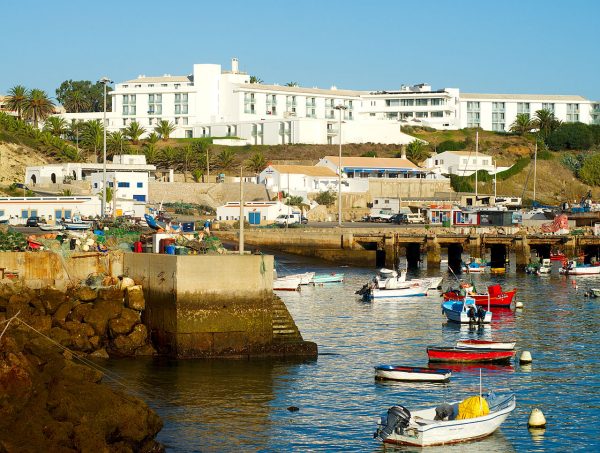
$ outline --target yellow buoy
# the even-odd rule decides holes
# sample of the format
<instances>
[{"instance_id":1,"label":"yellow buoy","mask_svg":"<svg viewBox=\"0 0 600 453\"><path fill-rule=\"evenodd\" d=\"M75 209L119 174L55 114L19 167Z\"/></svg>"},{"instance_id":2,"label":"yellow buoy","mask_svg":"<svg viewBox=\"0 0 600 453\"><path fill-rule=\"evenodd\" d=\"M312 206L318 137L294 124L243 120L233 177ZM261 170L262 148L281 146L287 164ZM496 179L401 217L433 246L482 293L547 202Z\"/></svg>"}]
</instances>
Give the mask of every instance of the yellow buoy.
<instances>
[{"instance_id":1,"label":"yellow buoy","mask_svg":"<svg viewBox=\"0 0 600 453\"><path fill-rule=\"evenodd\" d=\"M528 364L532 362L532 357L530 352L528 351L523 351L521 354L520 359L520 363L523 364Z\"/></svg>"},{"instance_id":2,"label":"yellow buoy","mask_svg":"<svg viewBox=\"0 0 600 453\"><path fill-rule=\"evenodd\" d=\"M542 411L537 408L535 408L531 411L528 422L528 426L534 428L542 428L546 426L546 420L544 415L543 415Z\"/></svg>"}]
</instances>

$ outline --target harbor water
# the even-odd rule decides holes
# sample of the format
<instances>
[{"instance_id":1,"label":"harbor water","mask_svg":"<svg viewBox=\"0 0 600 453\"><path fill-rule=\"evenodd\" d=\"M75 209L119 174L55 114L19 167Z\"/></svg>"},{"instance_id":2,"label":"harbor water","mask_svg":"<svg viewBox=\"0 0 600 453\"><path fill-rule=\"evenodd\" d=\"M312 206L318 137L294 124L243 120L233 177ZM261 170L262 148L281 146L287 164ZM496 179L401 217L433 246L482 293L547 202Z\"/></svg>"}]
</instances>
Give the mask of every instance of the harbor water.
<instances>
[{"instance_id":1,"label":"harbor water","mask_svg":"<svg viewBox=\"0 0 600 453\"><path fill-rule=\"evenodd\" d=\"M280 293L304 338L318 343L320 355L316 360L192 360L186 361L152 360L109 360L107 364L129 391L137 394L158 412L165 425L158 438L172 452L229 451L353 451L380 452L385 448L373 439L377 418L392 405L401 404L410 409L461 399L479 393L479 376L481 368L483 391L517 394L517 408L497 432L484 440L451 446L430 448L426 451L487 452L600 451L600 300L583 296L588 287L600 287L600 276L577 277L577 289L571 282L571 278L555 274L539 277L511 272L505 276L476 275L472 277L477 289L484 290L488 283L500 283L505 288L518 288L517 300L524 304L524 309L496 312L491 326L473 329L447 322L441 312L439 290L429 296L365 302L353 293L374 275L375 270L328 266L322 262L285 255L276 260L290 272L313 270L319 273L345 272L345 283L303 288L299 293ZM373 367L378 364L427 366L426 346L431 345L454 345L456 340L467 338L516 340L518 352L529 350L534 358L531 365L519 365L517 359L509 366L451 366L454 375L448 384L424 384L375 381ZM547 429L532 432L526 427L530 411L535 407L541 409L547 418ZM445 288L456 280L442 267ZM416 451L408 447L387 447L385 451ZM427 271L415 271L412 276L427 275Z\"/></svg>"}]
</instances>

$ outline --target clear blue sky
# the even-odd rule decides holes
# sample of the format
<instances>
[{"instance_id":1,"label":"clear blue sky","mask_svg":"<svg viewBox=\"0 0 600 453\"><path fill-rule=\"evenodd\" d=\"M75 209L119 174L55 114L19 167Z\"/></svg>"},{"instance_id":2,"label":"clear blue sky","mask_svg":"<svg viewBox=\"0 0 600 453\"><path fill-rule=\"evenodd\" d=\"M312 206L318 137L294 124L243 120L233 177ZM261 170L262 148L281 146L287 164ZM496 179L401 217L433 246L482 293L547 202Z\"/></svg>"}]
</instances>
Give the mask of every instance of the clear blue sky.
<instances>
[{"instance_id":1,"label":"clear blue sky","mask_svg":"<svg viewBox=\"0 0 600 453\"><path fill-rule=\"evenodd\" d=\"M112 1L22 0L3 3L0 33L0 94L17 84L45 89L53 97L60 82L67 79L96 80L105 74L117 83L140 75L190 74L194 63L219 63L228 68L231 57L239 57L240 69L271 83L297 82L301 85L355 89L397 89L402 84L429 82L434 88L457 87L463 92L577 94L600 101L600 70L598 22L600 15L600 2L593 0L494 0L371 1L365 0L249 1L154 1Z\"/></svg>"}]
</instances>

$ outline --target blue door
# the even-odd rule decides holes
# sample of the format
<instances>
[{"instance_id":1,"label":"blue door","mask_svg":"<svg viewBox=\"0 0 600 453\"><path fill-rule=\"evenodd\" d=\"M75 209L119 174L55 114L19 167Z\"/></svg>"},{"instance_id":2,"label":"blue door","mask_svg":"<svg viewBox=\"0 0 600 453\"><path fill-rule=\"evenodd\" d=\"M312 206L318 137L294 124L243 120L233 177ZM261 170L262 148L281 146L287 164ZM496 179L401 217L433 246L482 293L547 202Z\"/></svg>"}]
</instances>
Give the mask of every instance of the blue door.
<instances>
[{"instance_id":1,"label":"blue door","mask_svg":"<svg viewBox=\"0 0 600 453\"><path fill-rule=\"evenodd\" d=\"M257 225L260 224L260 212L250 212L249 215L249 224L253 225Z\"/></svg>"}]
</instances>

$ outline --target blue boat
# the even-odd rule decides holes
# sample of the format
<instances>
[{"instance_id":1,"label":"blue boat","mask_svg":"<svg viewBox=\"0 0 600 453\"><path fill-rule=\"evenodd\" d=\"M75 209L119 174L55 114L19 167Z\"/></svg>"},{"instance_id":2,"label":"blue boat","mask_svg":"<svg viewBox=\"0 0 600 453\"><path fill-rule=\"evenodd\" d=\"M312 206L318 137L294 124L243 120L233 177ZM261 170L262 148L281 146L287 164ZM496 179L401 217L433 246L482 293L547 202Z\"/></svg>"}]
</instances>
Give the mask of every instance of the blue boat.
<instances>
[{"instance_id":1,"label":"blue boat","mask_svg":"<svg viewBox=\"0 0 600 453\"><path fill-rule=\"evenodd\" d=\"M344 273L332 273L330 274L317 274L312 277L311 283L316 284L329 283L344 282Z\"/></svg>"}]
</instances>

